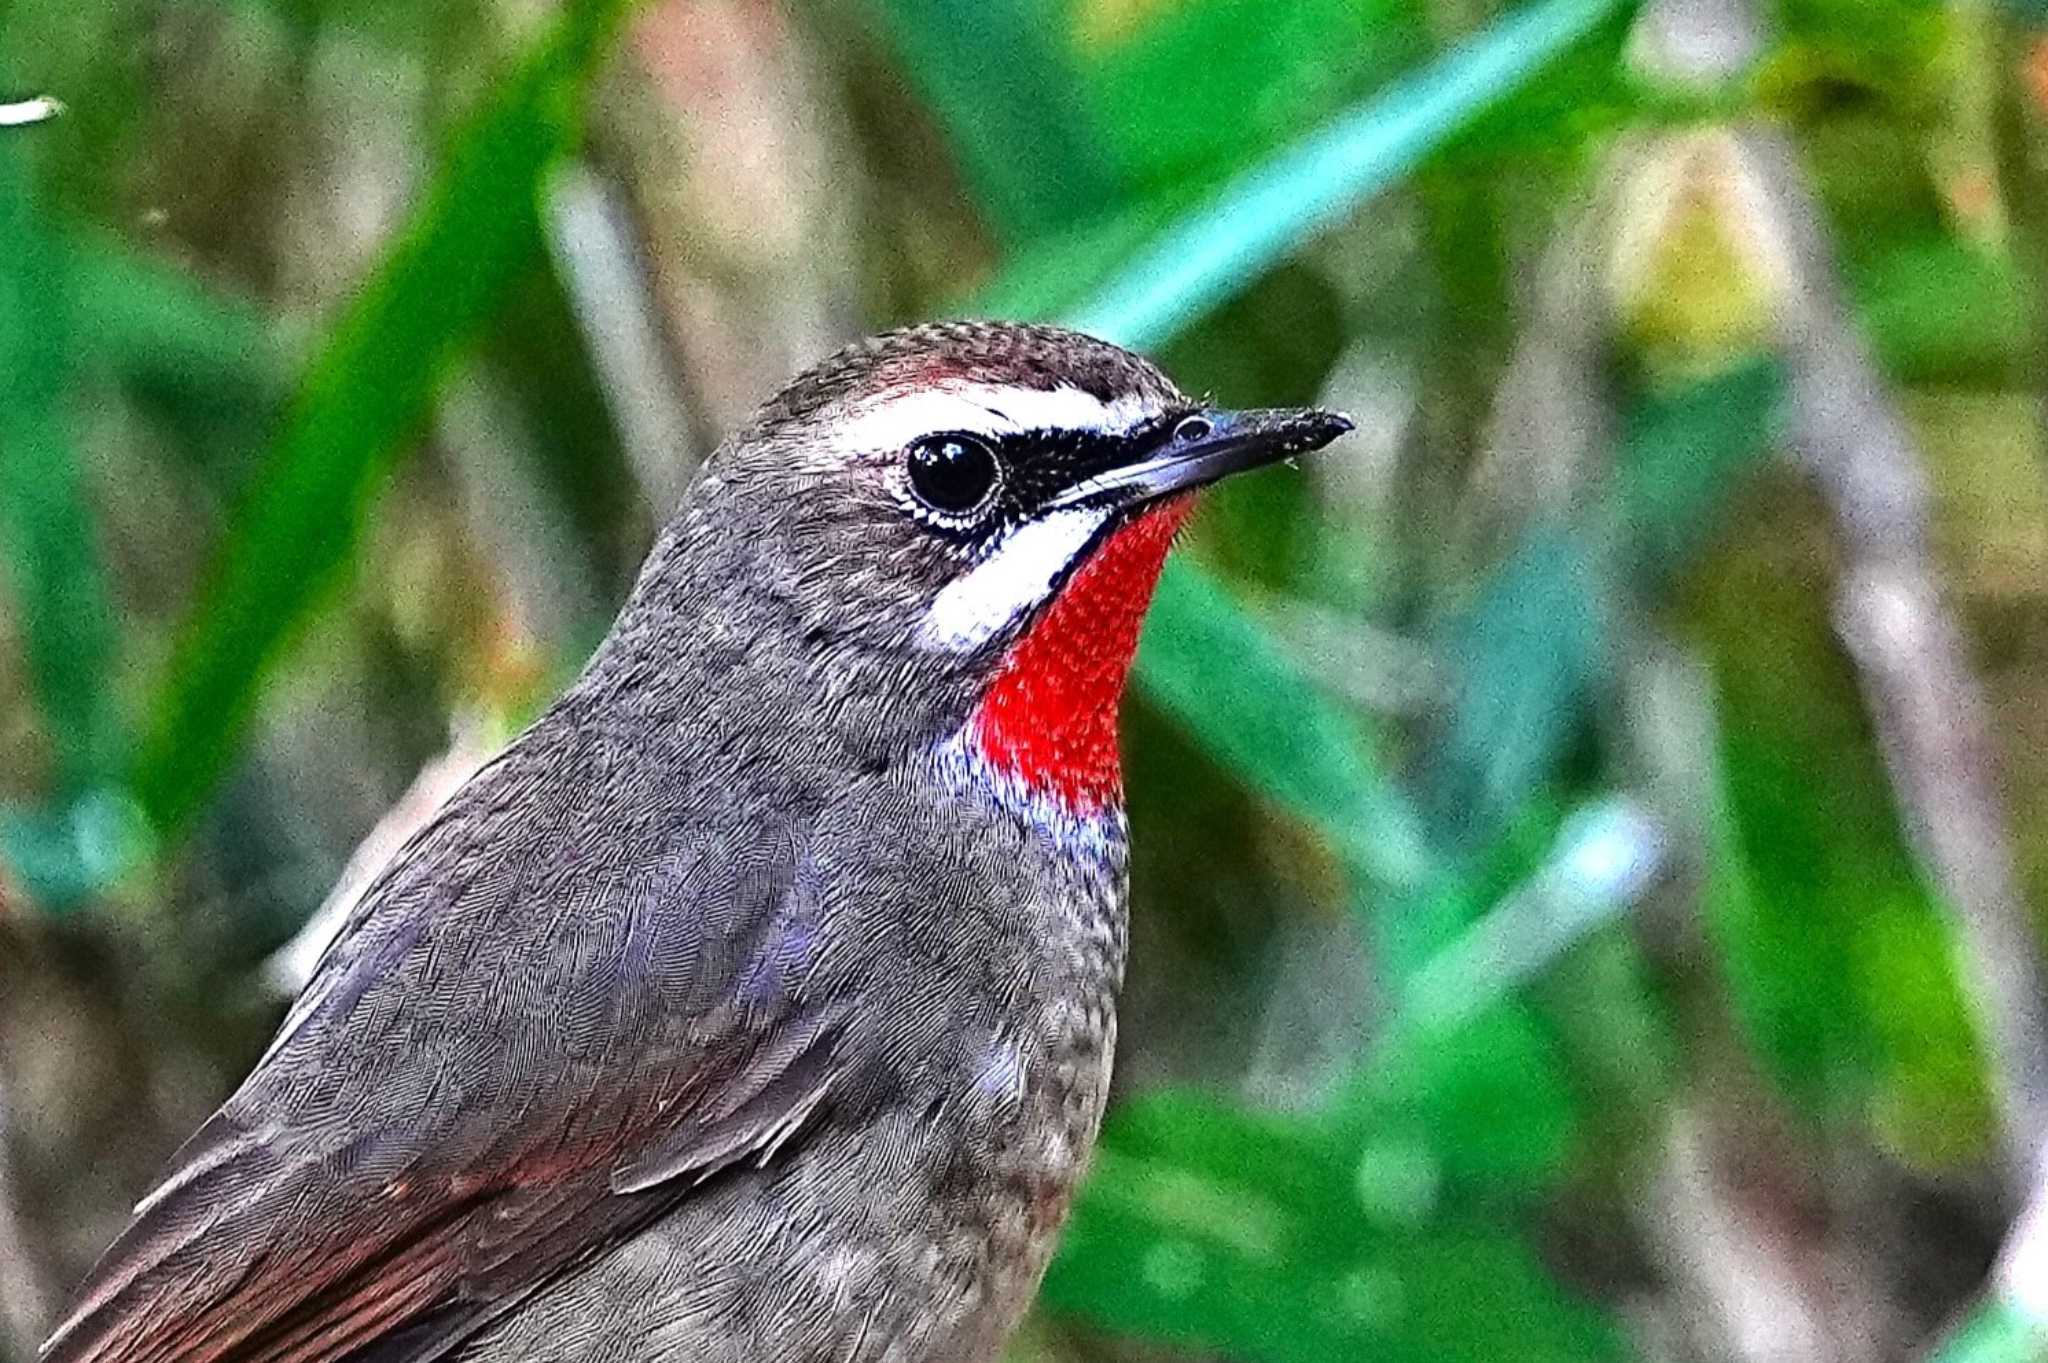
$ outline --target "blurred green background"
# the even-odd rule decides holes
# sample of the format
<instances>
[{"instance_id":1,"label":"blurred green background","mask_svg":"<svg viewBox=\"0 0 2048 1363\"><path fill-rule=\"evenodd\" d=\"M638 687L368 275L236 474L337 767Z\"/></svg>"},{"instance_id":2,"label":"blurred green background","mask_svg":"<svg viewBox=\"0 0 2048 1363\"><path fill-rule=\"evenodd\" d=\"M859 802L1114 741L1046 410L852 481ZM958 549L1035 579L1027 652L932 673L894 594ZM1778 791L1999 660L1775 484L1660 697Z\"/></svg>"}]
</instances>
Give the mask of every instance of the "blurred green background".
<instances>
[{"instance_id":1,"label":"blurred green background","mask_svg":"<svg viewBox=\"0 0 2048 1363\"><path fill-rule=\"evenodd\" d=\"M1149 624L1126 722L1137 903L1118 1095L1095 1172L1016 1358L1039 1360L1792 1360L2048 1358L2048 1202L2033 1178L2048 1124L2048 1011L2038 954L2048 889L2048 499L2041 355L2048 287L2048 6L1944 0L433 0L12 0L0 5L0 100L56 96L65 116L0 134L0 1358L22 1359L159 1163L257 1055L319 937L294 940L575 671L692 467L751 405L839 342L886 324L961 312L1065 320L1154 353L1186 387L1236 404L1331 403L1362 424L1332 455L1212 495Z\"/></svg>"}]
</instances>

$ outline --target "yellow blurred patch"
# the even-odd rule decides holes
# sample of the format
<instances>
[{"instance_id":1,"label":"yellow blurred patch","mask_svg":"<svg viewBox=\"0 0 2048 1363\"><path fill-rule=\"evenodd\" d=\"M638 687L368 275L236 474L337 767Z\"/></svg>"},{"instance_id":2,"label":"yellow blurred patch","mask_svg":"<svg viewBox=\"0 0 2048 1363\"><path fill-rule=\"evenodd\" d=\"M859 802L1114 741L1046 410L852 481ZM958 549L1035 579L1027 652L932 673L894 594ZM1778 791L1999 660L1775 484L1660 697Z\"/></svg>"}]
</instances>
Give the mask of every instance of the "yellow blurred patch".
<instances>
[{"instance_id":1,"label":"yellow blurred patch","mask_svg":"<svg viewBox=\"0 0 2048 1363\"><path fill-rule=\"evenodd\" d=\"M1077 50L1088 51L1118 47L1134 39L1166 15L1180 9L1188 0L1074 0L1070 10L1070 35Z\"/></svg>"},{"instance_id":2,"label":"yellow blurred patch","mask_svg":"<svg viewBox=\"0 0 2048 1363\"><path fill-rule=\"evenodd\" d=\"M1720 373L1771 345L1784 288L1785 264L1757 209L1758 193L1740 141L1717 129L1658 139L1639 160L1618 200L1610 283L1619 325L1653 372L1674 380Z\"/></svg>"}]
</instances>

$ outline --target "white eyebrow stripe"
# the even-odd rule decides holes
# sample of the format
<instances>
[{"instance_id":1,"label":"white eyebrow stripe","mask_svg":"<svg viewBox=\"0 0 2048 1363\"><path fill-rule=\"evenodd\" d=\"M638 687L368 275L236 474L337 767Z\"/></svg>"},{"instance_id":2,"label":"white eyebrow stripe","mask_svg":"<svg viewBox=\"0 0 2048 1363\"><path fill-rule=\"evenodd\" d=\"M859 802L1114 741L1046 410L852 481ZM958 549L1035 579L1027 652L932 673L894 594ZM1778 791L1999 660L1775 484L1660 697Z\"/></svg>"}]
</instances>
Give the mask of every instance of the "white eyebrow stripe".
<instances>
[{"instance_id":1,"label":"white eyebrow stripe","mask_svg":"<svg viewBox=\"0 0 2048 1363\"><path fill-rule=\"evenodd\" d=\"M1054 582L1095 537L1108 517L1106 509L1066 509L1026 523L1007 533L981 561L942 589L918 626L918 643L928 648L963 654L981 646L1050 594Z\"/></svg>"},{"instance_id":2,"label":"white eyebrow stripe","mask_svg":"<svg viewBox=\"0 0 2048 1363\"><path fill-rule=\"evenodd\" d=\"M1003 414L1027 430L1085 430L1102 434L1123 435L1159 413L1158 405L1146 398L1129 395L1107 402L1070 385L1052 389L1010 388L985 390L988 396L976 398L993 408L1000 404Z\"/></svg>"},{"instance_id":3,"label":"white eyebrow stripe","mask_svg":"<svg viewBox=\"0 0 2048 1363\"><path fill-rule=\"evenodd\" d=\"M1106 434L1125 434L1160 412L1156 402L1132 395L1106 402L1071 385L1046 390L972 383L954 382L896 391L869 402L838 427L838 439L847 454L873 453L900 448L921 436L946 431L963 431L995 438L1037 430L1084 431Z\"/></svg>"}]
</instances>

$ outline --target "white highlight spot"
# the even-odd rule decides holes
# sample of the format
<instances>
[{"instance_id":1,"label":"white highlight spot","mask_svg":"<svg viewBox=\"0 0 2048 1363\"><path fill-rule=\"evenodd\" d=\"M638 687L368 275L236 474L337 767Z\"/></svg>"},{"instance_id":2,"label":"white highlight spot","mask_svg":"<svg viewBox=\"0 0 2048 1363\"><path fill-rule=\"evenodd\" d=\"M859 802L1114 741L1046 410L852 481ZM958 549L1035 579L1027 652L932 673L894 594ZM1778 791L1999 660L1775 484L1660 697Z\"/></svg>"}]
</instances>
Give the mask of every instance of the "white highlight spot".
<instances>
[{"instance_id":1,"label":"white highlight spot","mask_svg":"<svg viewBox=\"0 0 2048 1363\"><path fill-rule=\"evenodd\" d=\"M979 563L943 588L919 625L918 639L922 646L961 654L980 647L1049 595L1054 582L1095 537L1109 515L1106 510L1077 508L1061 511L1022 525L1005 535Z\"/></svg>"},{"instance_id":2,"label":"white highlight spot","mask_svg":"<svg viewBox=\"0 0 2048 1363\"><path fill-rule=\"evenodd\" d=\"M1069 387L1041 390L1024 387L953 382L892 392L859 410L837 429L843 453L858 455L898 449L923 436L952 430L993 437L1045 430L1124 433L1159 413L1156 405L1147 399L1126 396L1107 403L1080 389Z\"/></svg>"},{"instance_id":3,"label":"white highlight spot","mask_svg":"<svg viewBox=\"0 0 2048 1363\"><path fill-rule=\"evenodd\" d=\"M1025 1092L1026 1072L1022 1054L1016 1046L997 1038L984 1050L983 1063L975 1078L975 1085L983 1093L993 1098L1013 1104L1022 1100Z\"/></svg>"},{"instance_id":4,"label":"white highlight spot","mask_svg":"<svg viewBox=\"0 0 2048 1363\"><path fill-rule=\"evenodd\" d=\"M62 114L65 109L61 102L53 98L45 96L14 102L0 103L0 127L26 126L46 121Z\"/></svg>"}]
</instances>

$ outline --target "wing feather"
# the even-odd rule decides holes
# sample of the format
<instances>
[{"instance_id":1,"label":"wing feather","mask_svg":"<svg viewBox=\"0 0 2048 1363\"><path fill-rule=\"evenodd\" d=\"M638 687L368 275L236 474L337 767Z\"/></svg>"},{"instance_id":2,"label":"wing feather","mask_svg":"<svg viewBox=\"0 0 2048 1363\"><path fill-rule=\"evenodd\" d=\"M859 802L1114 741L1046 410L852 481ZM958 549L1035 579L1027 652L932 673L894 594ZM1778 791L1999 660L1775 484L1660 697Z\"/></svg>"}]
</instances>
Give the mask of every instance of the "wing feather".
<instances>
[{"instance_id":1,"label":"wing feather","mask_svg":"<svg viewBox=\"0 0 2048 1363\"><path fill-rule=\"evenodd\" d=\"M783 826L699 827L679 811L592 808L603 792L645 788L618 778L616 745L576 741L539 784L534 762L502 758L475 778L366 893L250 1080L183 1150L88 1282L75 1312L43 1348L46 1363L431 1363L576 1262L634 1233L704 1180L746 1159L769 1160L818 1113L834 1086L844 1014L805 997L795 839Z\"/></svg>"}]
</instances>

